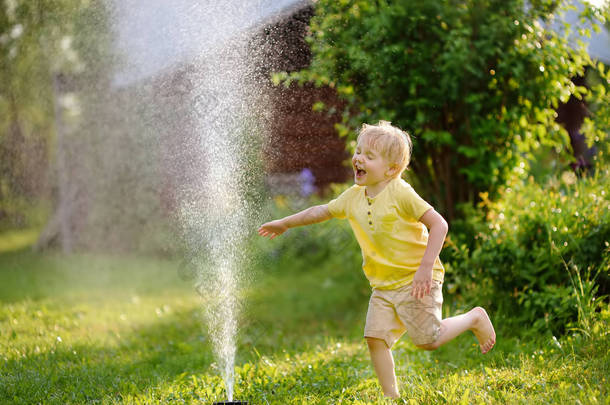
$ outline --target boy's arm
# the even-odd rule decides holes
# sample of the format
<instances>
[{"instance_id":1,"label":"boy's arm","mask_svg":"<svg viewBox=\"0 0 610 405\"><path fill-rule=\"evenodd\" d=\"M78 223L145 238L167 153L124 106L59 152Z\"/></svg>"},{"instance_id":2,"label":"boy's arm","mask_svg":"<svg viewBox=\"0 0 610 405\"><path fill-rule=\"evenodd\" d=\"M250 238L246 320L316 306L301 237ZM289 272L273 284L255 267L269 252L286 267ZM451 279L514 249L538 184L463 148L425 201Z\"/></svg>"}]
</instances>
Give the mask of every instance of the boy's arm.
<instances>
[{"instance_id":1,"label":"boy's arm","mask_svg":"<svg viewBox=\"0 0 610 405\"><path fill-rule=\"evenodd\" d=\"M280 235L290 228L322 222L331 219L332 217L326 204L308 208L300 212L284 218L265 223L259 227L258 234L264 237L268 236L272 239Z\"/></svg>"},{"instance_id":2,"label":"boy's arm","mask_svg":"<svg viewBox=\"0 0 610 405\"><path fill-rule=\"evenodd\" d=\"M427 246L420 265L414 277L413 282L412 295L419 299L430 293L432 278L432 271L434 262L440 253L444 242L445 237L448 231L448 225L444 218L437 212L433 209L428 209L422 216L419 221L425 224L429 230L429 234Z\"/></svg>"}]
</instances>

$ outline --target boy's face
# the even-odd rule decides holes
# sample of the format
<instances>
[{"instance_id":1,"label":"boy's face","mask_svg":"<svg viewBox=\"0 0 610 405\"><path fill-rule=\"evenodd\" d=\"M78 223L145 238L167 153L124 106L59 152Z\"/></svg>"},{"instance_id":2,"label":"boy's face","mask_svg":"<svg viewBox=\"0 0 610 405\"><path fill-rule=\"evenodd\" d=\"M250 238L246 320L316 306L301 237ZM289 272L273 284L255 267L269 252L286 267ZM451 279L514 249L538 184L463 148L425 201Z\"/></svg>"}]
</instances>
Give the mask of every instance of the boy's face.
<instances>
[{"instance_id":1,"label":"boy's face","mask_svg":"<svg viewBox=\"0 0 610 405\"><path fill-rule=\"evenodd\" d=\"M356 147L355 153L352 158L352 162L355 178L355 183L362 186L374 186L383 181L388 180L391 176L391 165L377 150L373 149L367 141L366 137L361 137Z\"/></svg>"}]
</instances>

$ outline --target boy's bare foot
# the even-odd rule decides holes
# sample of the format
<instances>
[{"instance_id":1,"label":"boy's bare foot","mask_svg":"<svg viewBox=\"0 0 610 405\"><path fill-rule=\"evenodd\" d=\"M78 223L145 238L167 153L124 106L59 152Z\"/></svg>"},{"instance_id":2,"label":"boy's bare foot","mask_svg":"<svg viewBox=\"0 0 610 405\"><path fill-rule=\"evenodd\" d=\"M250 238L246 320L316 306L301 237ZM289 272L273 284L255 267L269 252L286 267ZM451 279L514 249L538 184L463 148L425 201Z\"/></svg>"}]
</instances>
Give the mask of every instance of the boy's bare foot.
<instances>
[{"instance_id":1,"label":"boy's bare foot","mask_svg":"<svg viewBox=\"0 0 610 405\"><path fill-rule=\"evenodd\" d=\"M496 340L496 336L494 328L488 315L484 308L480 307L476 307L470 311L476 316L474 324L471 329L478 341L482 352L484 354L491 350L495 344Z\"/></svg>"}]
</instances>

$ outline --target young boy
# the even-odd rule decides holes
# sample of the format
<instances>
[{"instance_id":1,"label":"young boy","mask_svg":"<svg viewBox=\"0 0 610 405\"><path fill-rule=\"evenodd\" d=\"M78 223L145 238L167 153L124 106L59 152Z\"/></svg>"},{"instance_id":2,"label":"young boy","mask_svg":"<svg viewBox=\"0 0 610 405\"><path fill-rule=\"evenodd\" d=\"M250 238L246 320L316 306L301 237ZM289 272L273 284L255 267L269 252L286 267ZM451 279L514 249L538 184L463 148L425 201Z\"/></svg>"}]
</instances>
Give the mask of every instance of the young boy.
<instances>
[{"instance_id":1,"label":"young boy","mask_svg":"<svg viewBox=\"0 0 610 405\"><path fill-rule=\"evenodd\" d=\"M289 228L321 222L333 218L347 218L362 250L364 272L372 287L372 291L364 331L374 368L385 395L394 398L399 397L391 348L405 331L417 347L427 350L434 350L467 330L471 330L478 340L482 352L486 353L494 346L496 335L492 324L485 310L479 306L465 314L445 319L441 318L442 295L441 290L445 270L438 257L448 229L447 222L400 177L410 161L412 143L408 135L388 122L381 121L378 125L363 125L358 137L356 149L352 159L355 184L326 205L314 206L290 216L263 224L257 232L262 236L273 238L282 234Z\"/></svg>"}]
</instances>

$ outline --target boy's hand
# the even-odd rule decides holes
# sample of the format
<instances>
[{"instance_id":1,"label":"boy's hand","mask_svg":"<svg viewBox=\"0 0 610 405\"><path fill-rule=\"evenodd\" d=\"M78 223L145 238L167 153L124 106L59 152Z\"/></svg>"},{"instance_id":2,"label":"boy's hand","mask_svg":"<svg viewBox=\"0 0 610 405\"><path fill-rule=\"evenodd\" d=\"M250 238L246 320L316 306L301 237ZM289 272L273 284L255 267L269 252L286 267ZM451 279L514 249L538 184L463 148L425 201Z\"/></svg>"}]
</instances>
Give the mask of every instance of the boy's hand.
<instances>
[{"instance_id":1,"label":"boy's hand","mask_svg":"<svg viewBox=\"0 0 610 405\"><path fill-rule=\"evenodd\" d=\"M283 220L275 220L266 223L260 226L258 230L258 235L265 237L269 237L272 239L280 235L285 232L289 228L284 224Z\"/></svg>"},{"instance_id":2,"label":"boy's hand","mask_svg":"<svg viewBox=\"0 0 610 405\"><path fill-rule=\"evenodd\" d=\"M432 282L432 270L424 270L420 268L417 271L414 276L412 284L412 295L417 299L421 300L426 295L430 294Z\"/></svg>"}]
</instances>

